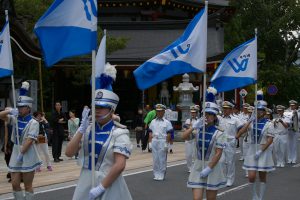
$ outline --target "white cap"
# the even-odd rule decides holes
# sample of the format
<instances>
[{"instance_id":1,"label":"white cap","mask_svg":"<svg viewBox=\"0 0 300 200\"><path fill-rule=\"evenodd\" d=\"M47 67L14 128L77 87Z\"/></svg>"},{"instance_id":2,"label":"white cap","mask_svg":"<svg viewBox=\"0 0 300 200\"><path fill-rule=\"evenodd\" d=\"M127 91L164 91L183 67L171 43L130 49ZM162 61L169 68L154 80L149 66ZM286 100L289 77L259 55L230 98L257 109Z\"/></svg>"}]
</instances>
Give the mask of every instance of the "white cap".
<instances>
[{"instance_id":1,"label":"white cap","mask_svg":"<svg viewBox=\"0 0 300 200\"><path fill-rule=\"evenodd\" d=\"M215 114L216 116L219 112L219 107L216 103L210 102L206 102L205 105L205 112L208 113Z\"/></svg>"},{"instance_id":2,"label":"white cap","mask_svg":"<svg viewBox=\"0 0 300 200\"><path fill-rule=\"evenodd\" d=\"M166 106L162 104L156 104L155 106L155 110L160 111L162 110L166 110Z\"/></svg>"},{"instance_id":3,"label":"white cap","mask_svg":"<svg viewBox=\"0 0 300 200\"><path fill-rule=\"evenodd\" d=\"M118 106L119 99L118 95L111 91L103 89L99 89L95 91L95 104L96 108L98 106L112 108L110 109L116 110L117 104Z\"/></svg>"},{"instance_id":4,"label":"white cap","mask_svg":"<svg viewBox=\"0 0 300 200\"><path fill-rule=\"evenodd\" d=\"M257 103L257 109L266 109L267 107L267 102L263 100L259 100Z\"/></svg>"},{"instance_id":5,"label":"white cap","mask_svg":"<svg viewBox=\"0 0 300 200\"><path fill-rule=\"evenodd\" d=\"M32 98L28 96L30 84L26 81L25 81L21 83L23 84L22 85L19 91L19 96L17 102L17 107L27 106L31 108L32 108L33 99Z\"/></svg>"},{"instance_id":6,"label":"white cap","mask_svg":"<svg viewBox=\"0 0 300 200\"><path fill-rule=\"evenodd\" d=\"M31 97L25 96L19 96L17 102L17 107L27 106L31 108L32 108L33 99Z\"/></svg>"}]
</instances>

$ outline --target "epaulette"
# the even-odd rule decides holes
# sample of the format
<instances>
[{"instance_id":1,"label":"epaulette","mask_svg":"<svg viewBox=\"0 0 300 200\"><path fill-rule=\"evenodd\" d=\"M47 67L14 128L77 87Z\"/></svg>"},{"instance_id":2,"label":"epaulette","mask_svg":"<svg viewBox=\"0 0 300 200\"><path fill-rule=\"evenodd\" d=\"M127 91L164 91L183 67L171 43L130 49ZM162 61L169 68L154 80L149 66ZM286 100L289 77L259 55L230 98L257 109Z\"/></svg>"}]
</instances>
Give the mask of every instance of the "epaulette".
<instances>
[{"instance_id":1,"label":"epaulette","mask_svg":"<svg viewBox=\"0 0 300 200\"><path fill-rule=\"evenodd\" d=\"M118 128L125 129L127 129L127 126L120 123L116 121L113 121L115 126Z\"/></svg>"}]
</instances>

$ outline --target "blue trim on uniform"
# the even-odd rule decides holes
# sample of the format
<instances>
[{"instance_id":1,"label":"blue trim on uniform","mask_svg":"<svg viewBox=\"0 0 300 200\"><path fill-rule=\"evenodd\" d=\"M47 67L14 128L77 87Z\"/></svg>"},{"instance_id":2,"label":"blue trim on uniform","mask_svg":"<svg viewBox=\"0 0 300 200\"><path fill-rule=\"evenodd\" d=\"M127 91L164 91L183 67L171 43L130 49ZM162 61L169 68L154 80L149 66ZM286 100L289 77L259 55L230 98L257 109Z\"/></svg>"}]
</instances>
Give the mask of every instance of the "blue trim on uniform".
<instances>
[{"instance_id":1,"label":"blue trim on uniform","mask_svg":"<svg viewBox=\"0 0 300 200\"><path fill-rule=\"evenodd\" d=\"M257 139L256 136L255 129L256 127L255 120L253 124L252 141L252 145L253 144L257 142L259 144L261 140L263 135L262 131L264 127L269 120L267 118L263 118L257 121Z\"/></svg>"},{"instance_id":2,"label":"blue trim on uniform","mask_svg":"<svg viewBox=\"0 0 300 200\"><path fill-rule=\"evenodd\" d=\"M221 182L215 185L211 184L203 183L189 182L188 181L188 185L193 185L204 186L213 188L217 188L221 186L226 184L226 182Z\"/></svg>"},{"instance_id":3,"label":"blue trim on uniform","mask_svg":"<svg viewBox=\"0 0 300 200\"><path fill-rule=\"evenodd\" d=\"M275 167L274 166L266 167L250 166L243 164L243 167L247 168L251 168L252 170L252 168L257 169L275 169Z\"/></svg>"},{"instance_id":4,"label":"blue trim on uniform","mask_svg":"<svg viewBox=\"0 0 300 200\"><path fill-rule=\"evenodd\" d=\"M34 166L26 167L14 167L8 166L9 169L16 170L28 170L33 169L37 166L42 164L42 162L39 162L33 165Z\"/></svg>"},{"instance_id":5,"label":"blue trim on uniform","mask_svg":"<svg viewBox=\"0 0 300 200\"><path fill-rule=\"evenodd\" d=\"M210 156L206 154L210 154L212 152L208 152L209 147L212 139L213 139L213 135L214 135L217 129L213 124L212 126L206 127L205 126L205 131L204 135L205 139L204 145L205 143L204 155L204 159L208 157ZM197 151L198 159L201 160L202 160L202 129L200 129L199 134L197 141Z\"/></svg>"},{"instance_id":6,"label":"blue trim on uniform","mask_svg":"<svg viewBox=\"0 0 300 200\"><path fill-rule=\"evenodd\" d=\"M17 121L18 125L18 131L17 131L19 136L19 140L21 138L24 133L23 132L23 131L29 122L32 118L32 117L29 113L28 115L24 117L18 116L17 120L19 121ZM15 134L15 144L18 144L17 139Z\"/></svg>"},{"instance_id":7,"label":"blue trim on uniform","mask_svg":"<svg viewBox=\"0 0 300 200\"><path fill-rule=\"evenodd\" d=\"M175 137L174 129L171 129L167 131L168 132L166 133L171 135L171 139L174 139Z\"/></svg>"},{"instance_id":8,"label":"blue trim on uniform","mask_svg":"<svg viewBox=\"0 0 300 200\"><path fill-rule=\"evenodd\" d=\"M114 125L114 123L111 119L110 121L101 127L100 127L98 123L95 124L95 142L97 142L93 145L95 145L95 154L98 156L95 156L95 165L97 164L99 157L101 151L103 146L106 142L109 137L111 131ZM92 165L91 167L92 161L92 157L90 154L92 150L91 138L92 136L91 131L88 138L88 151L89 160L88 169L90 169L91 171ZM99 133L103 133L104 134L99 134ZM102 144L98 143L101 142L102 142Z\"/></svg>"},{"instance_id":9,"label":"blue trim on uniform","mask_svg":"<svg viewBox=\"0 0 300 200\"><path fill-rule=\"evenodd\" d=\"M122 151L123 153L123 151L128 154L131 155L131 152L126 148L128 147L115 146L114 144L113 149L119 149L121 153Z\"/></svg>"}]
</instances>

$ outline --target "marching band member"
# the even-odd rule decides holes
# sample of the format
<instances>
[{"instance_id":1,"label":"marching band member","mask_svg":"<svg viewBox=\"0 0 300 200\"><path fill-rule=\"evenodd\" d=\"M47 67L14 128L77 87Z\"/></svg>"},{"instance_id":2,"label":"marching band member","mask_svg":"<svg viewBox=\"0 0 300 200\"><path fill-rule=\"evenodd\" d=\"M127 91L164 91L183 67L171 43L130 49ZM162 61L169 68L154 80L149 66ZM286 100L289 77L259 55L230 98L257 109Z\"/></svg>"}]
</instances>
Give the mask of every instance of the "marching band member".
<instances>
[{"instance_id":1,"label":"marching band member","mask_svg":"<svg viewBox=\"0 0 300 200\"><path fill-rule=\"evenodd\" d=\"M31 200L34 198L33 187L32 185L34 177L34 172L42 163L38 153L36 144L39 131L39 122L34 119L31 114L31 111L33 100L32 98L28 96L29 82L23 82L20 91L20 95L17 101L17 109L12 108L8 108L1 112L0 113L0 118L8 121L8 123L12 125L14 130L16 127L16 123L18 123L18 130L14 131L13 132L11 139L14 144L13 150L8 168L9 172L11 172L13 194L16 200ZM22 178L25 186L25 198L20 185Z\"/></svg>"},{"instance_id":2,"label":"marching band member","mask_svg":"<svg viewBox=\"0 0 300 200\"><path fill-rule=\"evenodd\" d=\"M238 131L237 138L238 138L250 128L249 137L251 143L248 151L246 155L244 160L243 169L248 170L248 179L252 187L252 200L263 200L266 188L267 172L275 170L272 155L272 148L270 148L271 143L272 144L274 136L274 128L273 124L269 120L264 117L266 113L266 107L267 103L260 98L258 98L259 102L257 104L257 138L256 133L255 114L253 114L245 125ZM260 192L257 196L256 189L256 175L257 171L259 173L260 185ZM262 96L262 91L258 91L258 96Z\"/></svg>"},{"instance_id":3,"label":"marching band member","mask_svg":"<svg viewBox=\"0 0 300 200\"><path fill-rule=\"evenodd\" d=\"M218 120L217 115L219 111L219 107L215 102L213 97L216 93L216 89L209 87L207 90L207 98L206 107L204 111L206 125L205 126L205 134L204 132L205 141L204 158L202 158L202 151L203 123L203 119L198 119L196 123L191 127L184 132L182 138L188 139L195 129L197 133L196 136L196 158L191 170L188 180L187 187L192 188L193 194L193 198L199 200L203 199L203 194L206 189L206 197L208 200L212 200L216 199L217 192L220 188L224 187L226 183L226 179L224 175L222 165L219 161L222 155L223 149L225 146L226 138L225 134L216 127Z\"/></svg>"},{"instance_id":4,"label":"marching band member","mask_svg":"<svg viewBox=\"0 0 300 200\"><path fill-rule=\"evenodd\" d=\"M275 119L274 123L276 123L277 131L277 133L274 140L274 148L275 156L277 163L276 167L284 167L285 165L286 158L285 157L287 150L287 134L290 121L289 120L286 116L283 115L285 107L281 105L277 105L276 107L277 115L278 113L278 118Z\"/></svg>"},{"instance_id":5,"label":"marching band member","mask_svg":"<svg viewBox=\"0 0 300 200\"><path fill-rule=\"evenodd\" d=\"M161 181L165 179L165 176L167 168L167 163L168 143L170 142L171 136L171 132L174 130L170 121L164 118L165 110L166 110L166 106L162 104L158 104L155 106L156 114L156 119L152 120L149 126L149 133L150 141L152 144L153 167L154 180Z\"/></svg>"},{"instance_id":6,"label":"marching band member","mask_svg":"<svg viewBox=\"0 0 300 200\"><path fill-rule=\"evenodd\" d=\"M113 120L113 116L119 101L118 95L111 91L112 89L110 85L104 85L107 84L111 84L111 82L104 82L96 88L106 88L104 89L97 89L95 92L95 113L91 113L95 115L95 144L92 144L92 124L90 123L89 114L90 110L87 106L83 108L81 125L72 139L67 145L65 154L69 157L74 156L79 151L79 163L82 167L79 179L73 196L73 200L92 200L96 199L107 200L114 199L131 200L132 198L122 174L123 171L126 165L126 160L131 155L132 147L129 137L129 131L124 126ZM95 177L92 177L92 154L91 156L92 145L95 145ZM112 65L106 64L105 69L105 73L108 73ZM95 178L96 187L93 188L92 183L92 178Z\"/></svg>"},{"instance_id":7,"label":"marching band member","mask_svg":"<svg viewBox=\"0 0 300 200\"><path fill-rule=\"evenodd\" d=\"M273 111L269 108L266 108L266 113L265 118L270 119L268 120L273 120L273 114L272 116Z\"/></svg>"},{"instance_id":8,"label":"marching band member","mask_svg":"<svg viewBox=\"0 0 300 200\"><path fill-rule=\"evenodd\" d=\"M292 122L295 120L297 124L298 122L299 116L297 110L297 101L293 100L290 100L289 103L290 107L289 107L288 111L290 114L291 125L288 132L288 154L287 152L288 158L288 163L295 164L297 159L297 147L298 131L298 127L294 127L294 123ZM298 119L293 119L295 117Z\"/></svg>"},{"instance_id":9,"label":"marching band member","mask_svg":"<svg viewBox=\"0 0 300 200\"><path fill-rule=\"evenodd\" d=\"M194 134L190 135L185 141L185 155L187 162L187 166L189 174L190 173L194 158L195 146L195 134L196 130L194 130ZM187 119L184 125L184 130L188 129L188 128L193 126L193 124L197 121L198 117L197 117L199 109L195 106L191 106L190 109L191 118Z\"/></svg>"},{"instance_id":10,"label":"marching band member","mask_svg":"<svg viewBox=\"0 0 300 200\"><path fill-rule=\"evenodd\" d=\"M248 109L250 105L247 103L243 103L243 106L242 111L239 115L238 117L241 121L241 123L245 124L249 118L250 117ZM244 160L244 135L242 135L239 140L240 148L241 151L240 158L239 160L242 161Z\"/></svg>"},{"instance_id":11,"label":"marching band member","mask_svg":"<svg viewBox=\"0 0 300 200\"><path fill-rule=\"evenodd\" d=\"M238 131L243 125L240 120L232 115L233 113L233 109L234 105L228 101L224 101L222 104L223 110L223 116L219 118L219 127L223 129L225 133L227 138L226 147L224 150L225 158L225 166L224 164L225 175L227 179L227 181L226 185L229 187L233 185L235 178L235 165L236 143L236 135Z\"/></svg>"}]
</instances>

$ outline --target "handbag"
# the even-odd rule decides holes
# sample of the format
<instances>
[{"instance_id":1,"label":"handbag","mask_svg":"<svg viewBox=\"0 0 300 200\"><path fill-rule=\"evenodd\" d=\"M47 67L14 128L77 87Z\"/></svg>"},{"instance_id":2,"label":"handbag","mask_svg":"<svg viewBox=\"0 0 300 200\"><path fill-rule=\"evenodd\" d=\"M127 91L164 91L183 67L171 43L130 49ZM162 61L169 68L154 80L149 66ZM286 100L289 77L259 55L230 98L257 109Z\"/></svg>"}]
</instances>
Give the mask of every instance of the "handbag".
<instances>
[{"instance_id":1,"label":"handbag","mask_svg":"<svg viewBox=\"0 0 300 200\"><path fill-rule=\"evenodd\" d=\"M46 137L42 135L38 135L37 139L38 141L38 143L46 143Z\"/></svg>"}]
</instances>

